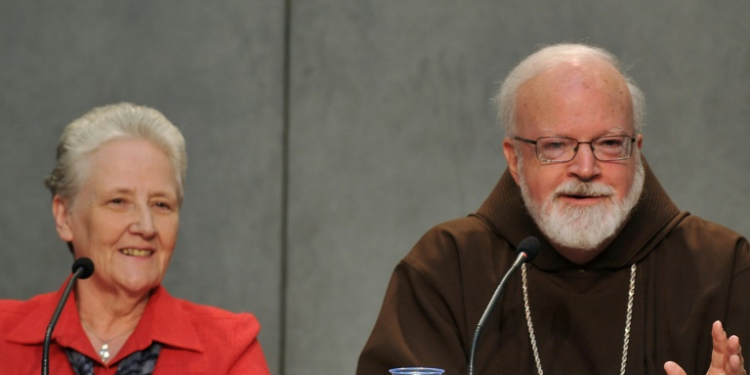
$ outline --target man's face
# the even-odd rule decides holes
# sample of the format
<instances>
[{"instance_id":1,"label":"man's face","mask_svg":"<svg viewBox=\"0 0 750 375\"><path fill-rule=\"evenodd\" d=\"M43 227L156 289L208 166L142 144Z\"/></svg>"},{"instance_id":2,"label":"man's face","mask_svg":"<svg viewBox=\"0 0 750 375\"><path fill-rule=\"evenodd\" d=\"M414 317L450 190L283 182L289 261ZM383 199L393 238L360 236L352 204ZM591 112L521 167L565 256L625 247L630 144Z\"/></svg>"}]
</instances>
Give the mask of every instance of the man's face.
<instances>
[{"instance_id":1,"label":"man's face","mask_svg":"<svg viewBox=\"0 0 750 375\"><path fill-rule=\"evenodd\" d=\"M562 163L543 163L537 158L534 145L505 138L504 149L510 171L517 183L525 189L525 199L530 211L537 210L536 216L550 217L557 209L557 217L549 224L556 226L570 226L582 216L592 216L579 223L575 230L585 229L588 224L586 220L595 223L602 219L595 217L601 213L622 211L621 205L633 190L636 171L640 164L639 153L643 137L635 135L630 97L626 83L614 68L601 62L587 62L560 65L533 78L519 88L516 104L517 127L515 136L534 140L540 137L570 137L582 142L587 142L602 136L625 135L636 137L636 148L629 159L614 161L600 161L595 158L589 144L580 144L573 160ZM542 230L549 236L543 225L535 217ZM619 227L625 217L615 223ZM562 246L572 246L576 243L566 243Z\"/></svg>"}]
</instances>

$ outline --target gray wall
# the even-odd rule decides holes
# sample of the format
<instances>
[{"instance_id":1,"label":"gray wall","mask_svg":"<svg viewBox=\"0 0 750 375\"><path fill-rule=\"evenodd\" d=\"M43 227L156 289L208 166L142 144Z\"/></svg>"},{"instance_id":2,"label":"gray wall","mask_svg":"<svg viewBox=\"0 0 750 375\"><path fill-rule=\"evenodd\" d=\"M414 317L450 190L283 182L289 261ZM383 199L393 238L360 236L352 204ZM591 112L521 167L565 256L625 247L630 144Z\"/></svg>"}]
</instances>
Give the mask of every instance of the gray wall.
<instances>
[{"instance_id":1,"label":"gray wall","mask_svg":"<svg viewBox=\"0 0 750 375\"><path fill-rule=\"evenodd\" d=\"M607 48L631 66L630 72L646 93L649 107L643 152L679 207L750 235L750 27L750 4L745 0L710 1L688 0L630 0L511 1L377 0L86 2L32 2L7 0L0 3L0 239L4 246L0 272L0 298L25 298L60 287L72 260L54 232L48 195L40 181L52 168L56 143L63 126L93 106L124 100L159 108L182 129L188 141L189 167L178 248L165 283L173 295L235 311L253 311L263 323L261 338L273 374L345 374L354 372L356 358L374 323L391 270L425 230L436 223L466 215L479 206L505 167L500 145L501 135L489 98L512 66L540 45L564 41L585 41Z\"/></svg>"}]
</instances>

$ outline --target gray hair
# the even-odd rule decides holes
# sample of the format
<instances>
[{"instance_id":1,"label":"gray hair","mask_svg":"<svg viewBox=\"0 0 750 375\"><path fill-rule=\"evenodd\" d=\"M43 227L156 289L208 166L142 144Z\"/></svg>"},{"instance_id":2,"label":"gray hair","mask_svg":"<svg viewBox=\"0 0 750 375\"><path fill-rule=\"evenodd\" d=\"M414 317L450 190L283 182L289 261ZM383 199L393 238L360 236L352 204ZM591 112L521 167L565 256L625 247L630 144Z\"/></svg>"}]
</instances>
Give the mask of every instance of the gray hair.
<instances>
[{"instance_id":1,"label":"gray hair","mask_svg":"<svg viewBox=\"0 0 750 375\"><path fill-rule=\"evenodd\" d=\"M506 136L514 136L517 129L516 118L516 99L518 90L524 83L545 71L562 63L569 61L573 58L579 57L602 60L610 64L618 70L625 80L628 86L631 98L635 133L639 134L644 124L645 110L645 97L634 81L624 73L620 63L614 55L601 48L584 44L557 44L542 48L522 61L512 70L504 81L494 100L498 110L498 115L504 126Z\"/></svg>"},{"instance_id":2,"label":"gray hair","mask_svg":"<svg viewBox=\"0 0 750 375\"><path fill-rule=\"evenodd\" d=\"M154 109L129 103L120 103L95 108L66 126L59 141L55 167L50 175L45 180L45 184L53 196L58 195L67 200L73 201L88 177L89 156L111 140L133 138L146 140L167 154L171 162L177 184L178 201L182 202L184 181L186 173L187 161L184 138L180 131L160 112Z\"/></svg>"}]
</instances>

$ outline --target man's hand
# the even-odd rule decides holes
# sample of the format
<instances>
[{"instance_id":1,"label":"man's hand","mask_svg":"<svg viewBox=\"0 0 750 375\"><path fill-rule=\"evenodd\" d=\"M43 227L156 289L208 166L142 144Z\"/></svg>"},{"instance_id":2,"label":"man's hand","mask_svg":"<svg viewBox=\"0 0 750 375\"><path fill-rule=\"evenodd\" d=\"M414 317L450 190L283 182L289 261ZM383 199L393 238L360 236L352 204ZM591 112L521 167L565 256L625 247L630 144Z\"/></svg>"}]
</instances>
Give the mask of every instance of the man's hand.
<instances>
[{"instance_id":1,"label":"man's hand","mask_svg":"<svg viewBox=\"0 0 750 375\"><path fill-rule=\"evenodd\" d=\"M728 338L720 321L715 321L712 328L713 347L711 364L706 375L746 375L744 367L744 361L742 357L740 342L738 337L734 335ZM665 363L664 368L668 375L687 375L685 371L675 362L669 361Z\"/></svg>"}]
</instances>

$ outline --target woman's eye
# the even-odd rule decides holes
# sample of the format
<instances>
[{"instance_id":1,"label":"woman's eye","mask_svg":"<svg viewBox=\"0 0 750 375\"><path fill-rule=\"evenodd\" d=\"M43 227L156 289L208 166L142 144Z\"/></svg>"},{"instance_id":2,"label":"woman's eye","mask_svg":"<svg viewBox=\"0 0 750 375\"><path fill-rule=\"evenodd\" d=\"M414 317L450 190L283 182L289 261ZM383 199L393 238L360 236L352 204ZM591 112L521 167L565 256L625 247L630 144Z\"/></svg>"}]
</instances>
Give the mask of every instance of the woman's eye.
<instances>
[{"instance_id":1,"label":"woman's eye","mask_svg":"<svg viewBox=\"0 0 750 375\"><path fill-rule=\"evenodd\" d=\"M155 205L156 207L161 208L165 210L171 210L171 206L169 203L165 202L159 202L155 203Z\"/></svg>"}]
</instances>

